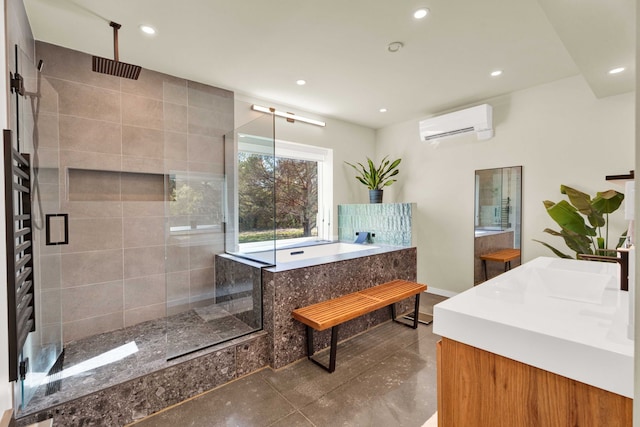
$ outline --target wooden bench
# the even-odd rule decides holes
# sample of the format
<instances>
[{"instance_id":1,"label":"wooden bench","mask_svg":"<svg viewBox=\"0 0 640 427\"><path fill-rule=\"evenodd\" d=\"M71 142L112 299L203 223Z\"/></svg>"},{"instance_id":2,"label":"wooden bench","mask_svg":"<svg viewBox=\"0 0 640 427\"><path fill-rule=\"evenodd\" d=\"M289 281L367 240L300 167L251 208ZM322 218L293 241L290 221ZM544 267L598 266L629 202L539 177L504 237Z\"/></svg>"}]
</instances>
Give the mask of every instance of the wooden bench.
<instances>
[{"instance_id":1,"label":"wooden bench","mask_svg":"<svg viewBox=\"0 0 640 427\"><path fill-rule=\"evenodd\" d=\"M418 318L420 294L427 289L426 285L403 280L395 280L368 289L356 292L340 297L297 309L292 312L292 317L306 325L307 351L308 359L330 372L334 372L335 368L338 336L338 326L345 322L387 306L391 307L392 320L396 321L395 303L412 296L416 295L413 324L409 325L403 322L399 322L415 329L418 325ZM313 358L314 351L313 340L313 330L322 331L331 327L331 341L329 366L324 365Z\"/></svg>"},{"instance_id":2,"label":"wooden bench","mask_svg":"<svg viewBox=\"0 0 640 427\"><path fill-rule=\"evenodd\" d=\"M483 269L485 280L488 280L487 269L486 261L491 261L500 262L504 263L504 272L508 271L511 267L511 261L521 256L521 252L520 249L512 249L505 249L497 251L492 253L481 255L480 258L482 262Z\"/></svg>"}]
</instances>

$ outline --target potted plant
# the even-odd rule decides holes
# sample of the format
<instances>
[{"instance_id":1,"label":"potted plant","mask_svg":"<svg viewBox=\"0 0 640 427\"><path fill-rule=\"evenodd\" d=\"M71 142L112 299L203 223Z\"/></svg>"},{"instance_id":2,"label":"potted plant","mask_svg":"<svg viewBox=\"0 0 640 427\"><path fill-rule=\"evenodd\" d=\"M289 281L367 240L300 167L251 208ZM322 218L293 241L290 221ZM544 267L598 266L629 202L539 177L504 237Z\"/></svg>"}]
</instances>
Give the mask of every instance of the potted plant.
<instances>
[{"instance_id":1,"label":"potted plant","mask_svg":"<svg viewBox=\"0 0 640 427\"><path fill-rule=\"evenodd\" d=\"M547 200L543 202L548 213L551 217L560 227L560 232L546 228L544 232L556 236L562 237L569 248L576 252L576 259L580 254L595 255L606 255L615 254L615 249L609 249L609 239L608 216L619 208L624 198L624 194L611 190L597 193L593 200L589 195L561 184L560 193L567 195L569 200L562 200L556 203ZM535 240L551 250L558 256L562 258L573 258L546 243L539 240ZM626 232L618 239L616 249L624 243Z\"/></svg>"},{"instance_id":2,"label":"potted plant","mask_svg":"<svg viewBox=\"0 0 640 427\"><path fill-rule=\"evenodd\" d=\"M369 188L370 203L382 203L383 188L396 182L396 179L391 179L399 173L398 166L402 159L397 159L392 162L387 160L388 156L385 156L377 167L372 160L367 157L367 164L366 168L362 163L357 163L357 166L345 161L351 167L357 172L356 179Z\"/></svg>"}]
</instances>

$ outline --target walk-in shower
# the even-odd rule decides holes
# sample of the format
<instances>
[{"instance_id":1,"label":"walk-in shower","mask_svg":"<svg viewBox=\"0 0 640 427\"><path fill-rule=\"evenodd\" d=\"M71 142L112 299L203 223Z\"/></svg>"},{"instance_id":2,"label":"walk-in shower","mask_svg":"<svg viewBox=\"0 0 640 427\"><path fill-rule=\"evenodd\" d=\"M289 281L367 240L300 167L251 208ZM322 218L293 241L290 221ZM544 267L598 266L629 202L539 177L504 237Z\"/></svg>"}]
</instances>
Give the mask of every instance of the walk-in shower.
<instances>
[{"instance_id":1,"label":"walk-in shower","mask_svg":"<svg viewBox=\"0 0 640 427\"><path fill-rule=\"evenodd\" d=\"M32 158L33 261L35 308L35 327L20 350L16 396L18 418L179 363L184 356L261 330L262 326L262 303L259 264L251 264L248 271L229 270L215 258L238 247L237 135L251 133L264 142L264 149L273 155L273 117L264 115L234 132L234 94L228 91L143 69L138 80L125 80L92 72L85 66L92 56L37 41L35 56L43 59L48 66L39 74L32 58L17 46L13 72L22 75L27 95L12 94L12 147ZM273 219L274 206L265 206Z\"/></svg>"}]
</instances>

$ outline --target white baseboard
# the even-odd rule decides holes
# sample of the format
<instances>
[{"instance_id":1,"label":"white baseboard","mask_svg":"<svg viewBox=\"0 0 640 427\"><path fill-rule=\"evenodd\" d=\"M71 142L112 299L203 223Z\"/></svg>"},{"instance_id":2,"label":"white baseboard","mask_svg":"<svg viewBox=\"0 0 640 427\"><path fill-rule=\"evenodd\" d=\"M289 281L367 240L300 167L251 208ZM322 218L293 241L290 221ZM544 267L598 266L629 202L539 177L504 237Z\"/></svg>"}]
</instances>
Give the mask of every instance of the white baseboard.
<instances>
[{"instance_id":1,"label":"white baseboard","mask_svg":"<svg viewBox=\"0 0 640 427\"><path fill-rule=\"evenodd\" d=\"M432 287L428 286L426 293L429 293L433 294L450 298L455 296L459 293L455 292L446 290Z\"/></svg>"}]
</instances>

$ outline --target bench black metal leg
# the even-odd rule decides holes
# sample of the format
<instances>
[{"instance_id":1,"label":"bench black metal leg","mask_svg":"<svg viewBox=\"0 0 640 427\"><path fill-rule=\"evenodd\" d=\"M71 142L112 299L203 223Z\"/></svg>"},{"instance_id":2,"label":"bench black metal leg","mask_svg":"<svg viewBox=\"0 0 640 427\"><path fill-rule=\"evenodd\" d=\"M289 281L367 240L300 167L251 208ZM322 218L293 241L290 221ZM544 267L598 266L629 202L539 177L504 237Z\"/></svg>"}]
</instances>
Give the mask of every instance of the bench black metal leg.
<instances>
[{"instance_id":1,"label":"bench black metal leg","mask_svg":"<svg viewBox=\"0 0 640 427\"><path fill-rule=\"evenodd\" d=\"M487 267L486 259L485 261L483 258L482 263L482 264L484 275L485 281L488 280Z\"/></svg>"},{"instance_id":2,"label":"bench black metal leg","mask_svg":"<svg viewBox=\"0 0 640 427\"><path fill-rule=\"evenodd\" d=\"M419 319L419 315L420 297L420 293L417 293L415 297L415 304L414 315L413 328L417 330Z\"/></svg>"},{"instance_id":3,"label":"bench black metal leg","mask_svg":"<svg viewBox=\"0 0 640 427\"><path fill-rule=\"evenodd\" d=\"M319 366L331 373L335 371L337 350L338 338L338 325L332 327L331 332L331 342L330 353L329 366L326 366L313 358L314 351L313 346L313 330L310 326L306 326L307 338L307 351L308 359Z\"/></svg>"},{"instance_id":4,"label":"bench black metal leg","mask_svg":"<svg viewBox=\"0 0 640 427\"><path fill-rule=\"evenodd\" d=\"M307 348L307 353L308 359L310 359L311 360L314 353L313 334L313 329L309 326L307 324L306 328Z\"/></svg>"},{"instance_id":5,"label":"bench black metal leg","mask_svg":"<svg viewBox=\"0 0 640 427\"><path fill-rule=\"evenodd\" d=\"M420 297L420 293L415 295L415 301L413 317L413 324L408 324L402 321L396 320L396 315L395 304L390 305L392 316L392 320L396 322L412 328L417 329L419 322L419 315ZM406 316L405 319L409 320ZM407 316L411 316L410 314Z\"/></svg>"}]
</instances>

